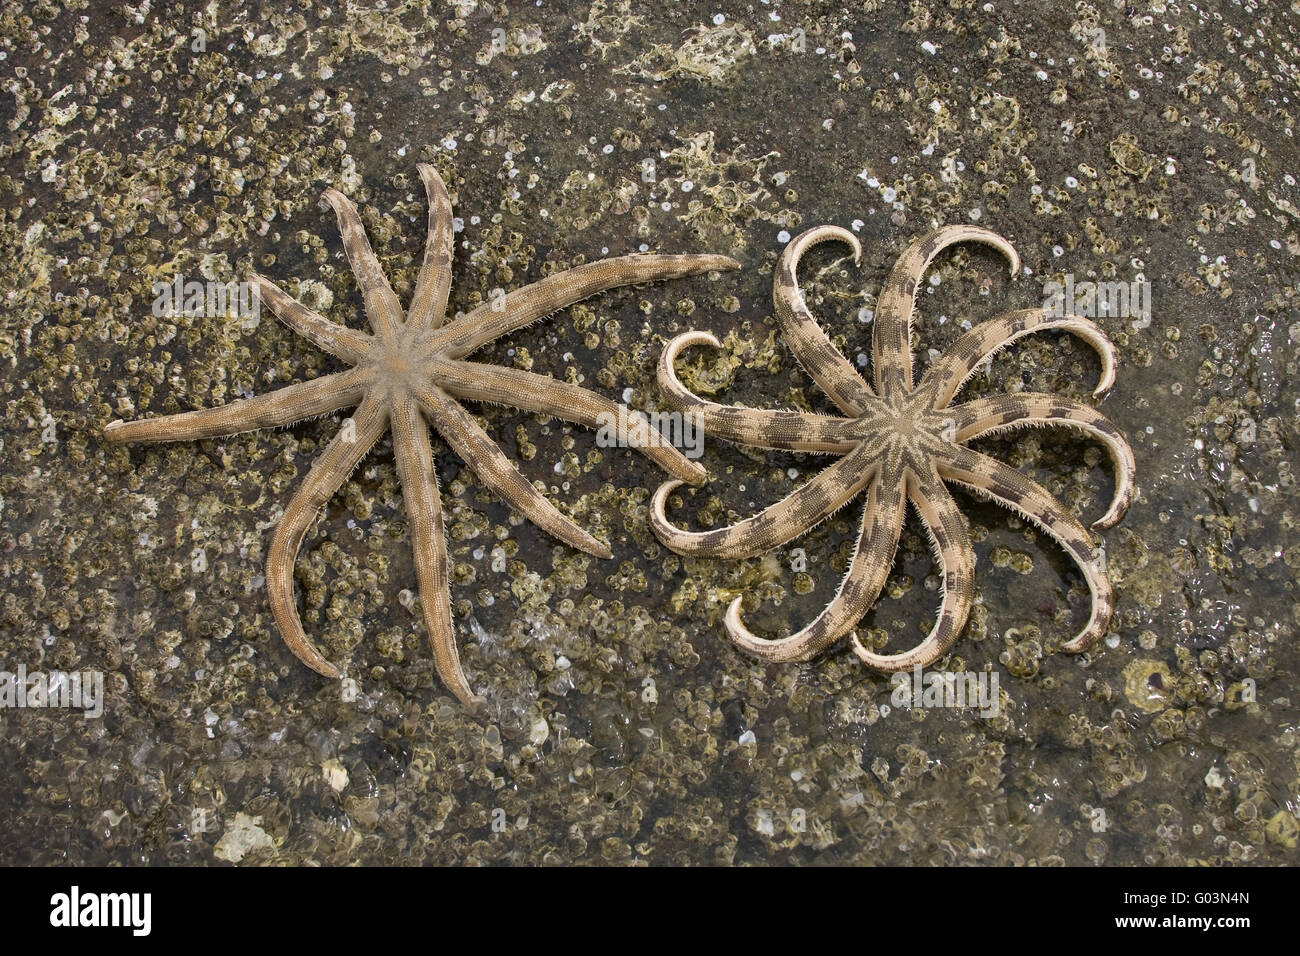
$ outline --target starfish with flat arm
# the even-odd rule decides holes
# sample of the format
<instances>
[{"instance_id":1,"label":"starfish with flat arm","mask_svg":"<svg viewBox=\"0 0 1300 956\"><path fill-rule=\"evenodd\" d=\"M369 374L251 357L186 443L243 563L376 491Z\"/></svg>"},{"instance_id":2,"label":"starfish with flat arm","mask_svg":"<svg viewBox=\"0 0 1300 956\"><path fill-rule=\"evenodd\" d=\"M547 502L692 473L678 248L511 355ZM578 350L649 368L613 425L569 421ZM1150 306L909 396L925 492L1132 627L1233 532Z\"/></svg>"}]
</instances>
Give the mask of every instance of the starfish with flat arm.
<instances>
[{"instance_id":1,"label":"starfish with flat arm","mask_svg":"<svg viewBox=\"0 0 1300 956\"><path fill-rule=\"evenodd\" d=\"M468 707L479 704L461 668L450 607L447 545L429 434L432 425L495 495L556 538L588 554L608 559L611 551L558 510L517 469L457 400L497 403L591 427L617 427L617 443L634 446L679 480L700 483L705 471L665 442L641 415L582 387L534 373L464 361L472 352L502 336L609 288L738 268L734 259L715 255L628 255L577 266L485 303L458 320L444 325L451 281L453 231L451 203L444 183L431 164L418 169L429 198L428 238L410 307L403 311L372 250L355 204L334 188L323 195L338 217L344 248L362 294L372 335L338 325L299 303L262 275L251 276L262 300L288 326L351 368L217 408L130 422L114 421L103 430L108 440L156 442L200 439L280 426L355 406L355 411L315 461L275 529L267 558L267 587L274 618L287 645L302 662L326 677L342 676L304 633L294 599L293 567L305 534L321 509L384 433L391 429L398 474L410 523L421 604L438 674L446 686Z\"/></svg>"},{"instance_id":2,"label":"starfish with flat arm","mask_svg":"<svg viewBox=\"0 0 1300 956\"><path fill-rule=\"evenodd\" d=\"M1109 509L1093 526L1107 529L1122 518L1134 493L1135 463L1129 444L1105 416L1081 403L1046 393L1007 394L950 405L952 399L985 359L1026 334L1050 330L1068 331L1094 347L1102 362L1098 396L1113 384L1116 353L1111 341L1092 321L1035 308L1005 313L969 330L914 383L910 339L917 290L928 266L945 247L967 240L992 246L1008 258L1013 278L1021 266L1016 250L1002 237L976 226L946 226L912 243L897 261L878 298L872 341L873 389L830 341L808 309L795 277L799 260L810 247L832 239L847 243L859 262L862 248L852 231L824 225L801 233L784 251L774 277L774 301L782 332L796 358L845 416L727 406L698 398L677 379L674 364L682 349L699 344L721 347L717 337L702 331L685 332L666 344L657 373L669 406L691 415L704 431L744 445L842 456L783 500L734 525L704 532L685 532L668 521L664 507L680 480L664 483L652 499L651 524L656 535L678 554L739 559L763 554L799 536L865 492L867 502L849 568L834 598L815 620L790 636L766 641L751 632L741 619L742 597L731 603L725 622L730 638L745 650L771 661L805 661L851 633L853 650L864 663L885 673L931 665L951 648L965 624L973 602L974 555L966 525L944 482L961 485L1022 515L1053 538L1077 563L1093 597L1089 622L1063 649L1081 653L1104 635L1113 610L1113 594L1102 559L1085 530L1047 490L1014 469L964 445L979 436L1027 426L1059 425L1073 428L1104 445L1114 463L1116 488ZM915 505L942 568L942 606L929 636L908 651L886 655L862 645L854 626L876 601L891 569L909 500Z\"/></svg>"}]
</instances>

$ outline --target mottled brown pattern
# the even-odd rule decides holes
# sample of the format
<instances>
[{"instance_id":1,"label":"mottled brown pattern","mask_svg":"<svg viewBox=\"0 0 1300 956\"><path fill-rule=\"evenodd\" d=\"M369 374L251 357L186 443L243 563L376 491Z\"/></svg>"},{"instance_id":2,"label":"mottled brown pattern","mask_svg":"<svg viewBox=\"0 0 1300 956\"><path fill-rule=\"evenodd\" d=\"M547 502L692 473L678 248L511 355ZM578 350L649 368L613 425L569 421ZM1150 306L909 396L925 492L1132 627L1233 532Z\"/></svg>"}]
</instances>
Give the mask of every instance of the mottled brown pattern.
<instances>
[{"instance_id":1,"label":"mottled brown pattern","mask_svg":"<svg viewBox=\"0 0 1300 956\"><path fill-rule=\"evenodd\" d=\"M737 645L773 661L808 660L848 634L857 657L873 668L888 672L930 665L948 651L965 625L973 600L974 554L964 520L943 482L958 483L1023 515L1057 541L1077 563L1093 596L1089 622L1064 648L1079 653L1103 637L1114 608L1113 594L1101 559L1085 529L1039 485L1005 465L963 446L966 441L999 431L1038 424L1074 427L1105 446L1114 464L1116 487L1111 506L1093 527L1106 529L1121 519L1134 494L1135 465L1130 447L1111 422L1092 408L1050 394L1022 393L949 404L980 363L1021 336L1053 328L1077 335L1098 351L1103 369L1096 395L1112 385L1116 358L1113 344L1093 322L1077 317L1053 317L1036 308L1003 314L966 333L914 386L909 342L916 289L933 258L955 242L972 241L993 246L1009 260L1013 277L1019 270L1019 255L1003 237L973 226L947 226L911 244L894 266L878 301L873 334L874 390L861 378L810 316L796 281L799 258L812 245L833 239L848 243L859 261L862 248L851 231L825 225L802 233L785 249L774 280L775 308L793 353L848 417L730 407L697 398L677 379L673 365L681 349L695 344L720 345L709 333L687 332L667 343L658 376L670 405L697 413L705 430L742 444L841 455L840 460L764 511L733 526L702 533L683 531L670 524L664 509L679 480L663 484L652 501L652 527L661 540L679 553L715 557L753 557L796 538L866 490L866 505L851 565L834 598L814 621L789 637L769 641L752 634L741 620L742 597L731 603L725 627ZM883 654L864 646L853 628L883 589L899 541L908 500L915 506L943 569L942 604L934 627L921 643L902 653Z\"/></svg>"},{"instance_id":2,"label":"mottled brown pattern","mask_svg":"<svg viewBox=\"0 0 1300 956\"><path fill-rule=\"evenodd\" d=\"M468 707L478 703L461 668L450 607L447 551L441 505L428 431L432 425L495 494L553 536L589 554L610 558L609 549L561 513L519 472L456 399L501 403L595 428L598 415L620 428L620 442L634 445L680 480L702 482L705 472L662 441L652 441L644 419L596 393L540 375L461 361L477 348L600 291L619 286L737 268L735 260L714 255L636 255L603 260L559 273L488 303L444 328L451 279L452 211L446 187L432 165L419 166L429 199L428 238L410 309L404 313L371 248L355 205L335 189L323 194L337 216L346 254L361 290L373 336L339 326L295 301L263 276L253 276L263 299L281 321L354 368L222 407L134 422L114 421L105 428L105 438L116 441L172 441L212 437L287 424L357 405L356 410L316 460L277 526L268 555L267 584L271 607L283 638L296 656L325 677L342 676L304 633L294 599L292 570L303 538L319 511L386 430L390 430L411 531L422 609L440 678Z\"/></svg>"}]
</instances>

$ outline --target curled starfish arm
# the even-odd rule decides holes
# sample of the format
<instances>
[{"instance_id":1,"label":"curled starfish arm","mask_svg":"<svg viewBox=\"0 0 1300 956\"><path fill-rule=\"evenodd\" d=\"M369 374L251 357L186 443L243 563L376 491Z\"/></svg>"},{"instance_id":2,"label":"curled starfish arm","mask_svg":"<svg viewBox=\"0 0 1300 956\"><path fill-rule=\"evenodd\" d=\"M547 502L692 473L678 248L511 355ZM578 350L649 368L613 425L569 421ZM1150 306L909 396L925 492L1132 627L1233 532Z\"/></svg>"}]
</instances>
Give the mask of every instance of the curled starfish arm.
<instances>
[{"instance_id":1,"label":"curled starfish arm","mask_svg":"<svg viewBox=\"0 0 1300 956\"><path fill-rule=\"evenodd\" d=\"M375 334L388 341L403 323L403 311L372 249L356 206L343 194L332 188L323 192L323 198L335 211L346 255L362 293L366 315Z\"/></svg>"},{"instance_id":2,"label":"curled starfish arm","mask_svg":"<svg viewBox=\"0 0 1300 956\"><path fill-rule=\"evenodd\" d=\"M105 426L104 437L113 441L161 442L200 439L230 435L270 427L279 427L358 404L362 399L368 380L365 370L351 369L308 381L291 385L263 395L237 400L224 406L129 422L118 419Z\"/></svg>"},{"instance_id":3,"label":"curled starfish arm","mask_svg":"<svg viewBox=\"0 0 1300 956\"><path fill-rule=\"evenodd\" d=\"M453 218L451 202L445 184L434 167L429 164L419 164L418 170L425 187L428 200L428 235L422 264L407 317L407 324L414 330L440 327L445 320L447 300L450 294L453 234Z\"/></svg>"},{"instance_id":4,"label":"curled starfish arm","mask_svg":"<svg viewBox=\"0 0 1300 956\"><path fill-rule=\"evenodd\" d=\"M487 343L600 292L616 287L684 277L708 272L738 269L740 264L729 257L717 255L647 255L623 256L585 264L549 277L481 305L461 319L438 332L437 348L452 359L463 358Z\"/></svg>"},{"instance_id":5,"label":"curled starfish arm","mask_svg":"<svg viewBox=\"0 0 1300 956\"><path fill-rule=\"evenodd\" d=\"M955 442L963 443L981 436L1026 426L1062 425L1081 430L1105 446L1111 459L1115 475L1115 491L1107 512L1092 525L1097 529L1109 528L1121 519L1130 505L1135 489L1136 466L1132 449L1114 424L1098 411L1080 403L1048 394L1023 392L977 399L948 409L955 422Z\"/></svg>"},{"instance_id":6,"label":"curled starfish arm","mask_svg":"<svg viewBox=\"0 0 1300 956\"><path fill-rule=\"evenodd\" d=\"M960 391L981 363L1017 340L1031 333L1053 330L1069 332L1085 341L1097 352L1102 364L1100 381L1092 394L1100 395L1113 385L1118 357L1114 346L1102 330L1091 321L1074 316L1055 317L1040 307L1004 313L977 326L964 334L941 356L927 370L918 390L928 389L933 396L935 408L942 408Z\"/></svg>"},{"instance_id":7,"label":"curled starfish arm","mask_svg":"<svg viewBox=\"0 0 1300 956\"><path fill-rule=\"evenodd\" d=\"M848 244L853 251L854 263L860 262L862 251L859 241L852 232L837 226L825 225L807 230L789 243L782 255L774 274L773 295L775 310L785 338L796 358L818 385L846 415L855 416L861 414L873 392L853 366L838 350L809 310L797 281L797 270L800 259L809 248L822 242L837 240Z\"/></svg>"},{"instance_id":8,"label":"curled starfish arm","mask_svg":"<svg viewBox=\"0 0 1300 956\"><path fill-rule=\"evenodd\" d=\"M911 243L897 261L883 287L877 305L873 329L872 353L877 392L885 397L910 392L913 384L910 333L916 298L922 277L935 257L944 249L959 242L971 241L989 245L1001 252L1008 261L1013 278L1020 270L1020 260L1017 252L1007 240L988 230L968 225L943 227Z\"/></svg>"},{"instance_id":9,"label":"curled starfish arm","mask_svg":"<svg viewBox=\"0 0 1300 956\"><path fill-rule=\"evenodd\" d=\"M269 279L257 273L252 273L250 279L256 287L260 300L269 306L276 318L323 350L355 366L368 353L370 346L369 337L363 333L335 323L303 305L290 296Z\"/></svg>"},{"instance_id":10,"label":"curled starfish arm","mask_svg":"<svg viewBox=\"0 0 1300 956\"><path fill-rule=\"evenodd\" d=\"M608 436L621 446L636 448L670 474L692 484L701 484L707 476L703 467L687 458L650 424L643 414L579 386L535 373L472 362L443 360L433 363L429 369L431 379L457 398L503 405L551 416L596 430L609 429Z\"/></svg>"},{"instance_id":11,"label":"curled starfish arm","mask_svg":"<svg viewBox=\"0 0 1300 956\"><path fill-rule=\"evenodd\" d=\"M741 618L742 598L734 599L724 620L729 636L741 648L761 658L774 662L806 661L819 654L848 632L875 601L885 584L903 524L905 498L879 479L871 481L859 534L850 567L832 600L816 619L801 630L787 637L773 640L763 639L750 631Z\"/></svg>"},{"instance_id":12,"label":"curled starfish arm","mask_svg":"<svg viewBox=\"0 0 1300 956\"><path fill-rule=\"evenodd\" d=\"M410 526L421 606L433 653L436 671L443 682L468 709L475 710L484 701L472 692L460 663L450 605L447 543L440 499L427 426L415 401L405 395L394 403L391 422L396 463Z\"/></svg>"},{"instance_id":13,"label":"curled starfish arm","mask_svg":"<svg viewBox=\"0 0 1300 956\"><path fill-rule=\"evenodd\" d=\"M851 643L855 655L867 665L883 672L893 672L929 666L948 652L965 626L973 601L974 554L966 525L953 499L935 475L922 482L913 473L908 480L909 494L929 535L933 551L942 569L942 602L937 620L925 639L910 650L895 654L882 654L868 650L854 633Z\"/></svg>"},{"instance_id":14,"label":"curled starfish arm","mask_svg":"<svg viewBox=\"0 0 1300 956\"><path fill-rule=\"evenodd\" d=\"M377 401L366 398L352 418L352 426L344 428L331 440L313 464L307 476L289 503L273 534L267 558L267 591L272 611L286 644L302 662L324 676L338 679L340 671L322 655L303 630L294 598L293 579L294 565L304 536L319 512L383 433L387 423L386 413Z\"/></svg>"},{"instance_id":15,"label":"curled starfish arm","mask_svg":"<svg viewBox=\"0 0 1300 956\"><path fill-rule=\"evenodd\" d=\"M658 365L658 381L669 406L692 417L696 425L706 432L731 441L759 447L807 452L847 454L859 443L849 435L850 420L802 412L752 409L727 406L699 398L683 385L677 377L674 365L679 352L686 347L699 344L721 347L719 340L709 332L693 331L678 335L665 346Z\"/></svg>"},{"instance_id":16,"label":"curled starfish arm","mask_svg":"<svg viewBox=\"0 0 1300 956\"><path fill-rule=\"evenodd\" d=\"M1084 651L1104 635L1114 610L1113 590L1104 570L1103 560L1094 548L1087 532L1045 488L1014 469L992 458L967 448L957 447L938 462L939 474L945 479L968 487L978 495L989 498L1030 520L1053 539L1069 554L1081 571L1091 594L1091 608L1088 622L1075 638L1063 644L1063 649L1074 654Z\"/></svg>"},{"instance_id":17,"label":"curled starfish arm","mask_svg":"<svg viewBox=\"0 0 1300 956\"><path fill-rule=\"evenodd\" d=\"M522 514L541 529L577 549L601 558L612 558L610 549L564 515L523 476L465 409L435 386L430 386L415 393L420 407L433 426L486 486L502 501Z\"/></svg>"},{"instance_id":18,"label":"curled starfish arm","mask_svg":"<svg viewBox=\"0 0 1300 956\"><path fill-rule=\"evenodd\" d=\"M751 557L780 546L813 527L842 507L865 487L875 473L873 453L865 447L860 447L824 470L779 501L755 515L727 527L704 532L688 532L675 527L668 519L665 512L667 497L683 482L673 481L662 484L652 499L650 522L653 531L664 544L679 554L720 558L740 558Z\"/></svg>"}]
</instances>

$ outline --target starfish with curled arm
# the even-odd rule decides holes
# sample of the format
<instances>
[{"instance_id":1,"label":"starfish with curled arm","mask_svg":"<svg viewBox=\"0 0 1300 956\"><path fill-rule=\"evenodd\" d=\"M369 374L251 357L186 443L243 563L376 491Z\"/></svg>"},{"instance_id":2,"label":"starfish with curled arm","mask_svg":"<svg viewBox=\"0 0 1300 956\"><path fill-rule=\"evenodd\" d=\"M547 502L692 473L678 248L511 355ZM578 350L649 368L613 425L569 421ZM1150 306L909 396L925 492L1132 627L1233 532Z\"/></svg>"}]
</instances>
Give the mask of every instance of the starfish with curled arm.
<instances>
[{"instance_id":1,"label":"starfish with curled arm","mask_svg":"<svg viewBox=\"0 0 1300 956\"><path fill-rule=\"evenodd\" d=\"M1104 635L1113 611L1113 593L1102 562L1087 532L1046 489L1010 467L964 445L981 436L1030 425L1064 425L1080 430L1106 447L1115 468L1115 491L1110 507L1093 527L1106 529L1121 520L1134 494L1135 462L1129 445L1109 419L1086 405L1046 393L1005 394L952 405L951 400L986 358L1026 334L1054 329L1074 334L1096 349L1102 364L1098 396L1113 384L1116 352L1108 337L1090 320L1029 309L1005 313L968 331L913 384L910 336L917 289L926 269L941 250L960 241L989 244L1008 258L1013 278L1021 268L1017 252L1003 237L973 226L944 227L912 243L895 264L878 300L872 339L873 389L838 351L809 312L795 277L799 260L811 246L831 239L846 242L860 262L861 246L851 231L823 225L799 235L784 251L774 277L774 303L783 334L796 358L847 417L726 406L700 399L679 382L673 365L682 349L696 344L721 345L714 335L696 330L677 336L664 348L657 375L670 407L691 414L705 431L745 445L843 456L778 503L735 525L705 532L686 532L669 523L664 506L680 481L664 483L652 498L652 530L672 550L693 556L739 558L756 556L793 540L865 491L866 505L851 563L835 597L815 620L791 636L767 641L753 634L741 620L741 597L731 603L725 622L730 637L744 649L771 661L806 661L850 633L855 654L870 667L887 672L928 666L948 652L966 623L973 599L974 555L966 525L944 482L961 485L1022 515L1058 542L1078 565L1093 597L1089 621L1063 649L1081 653ZM889 575L909 500L915 505L942 568L942 608L928 636L909 650L887 655L862 645L854 626L876 601Z\"/></svg>"},{"instance_id":2,"label":"starfish with curled arm","mask_svg":"<svg viewBox=\"0 0 1300 956\"><path fill-rule=\"evenodd\" d=\"M272 612L285 642L299 659L325 677L341 676L304 633L294 599L293 569L302 541L316 515L385 432L391 428L398 475L410 523L421 604L438 674L446 686L468 707L478 705L460 665L450 607L447 544L428 431L431 424L491 491L542 529L583 552L608 559L610 550L564 515L521 474L457 399L506 405L594 428L617 422L619 443L635 446L676 478L699 484L705 471L652 433L645 418L585 388L534 373L464 361L469 354L496 339L605 289L739 267L734 260L718 255L630 255L580 265L488 302L457 321L444 325L450 289L453 235L451 202L442 179L431 165L418 166L429 200L428 238L410 307L404 313L371 248L355 205L337 190L327 189L323 196L337 215L345 251L360 289L373 335L338 325L297 302L264 276L252 276L261 298L285 324L352 368L216 408L105 426L109 440L157 442L200 439L289 424L355 406L355 411L316 459L275 529L267 558L267 586Z\"/></svg>"}]
</instances>

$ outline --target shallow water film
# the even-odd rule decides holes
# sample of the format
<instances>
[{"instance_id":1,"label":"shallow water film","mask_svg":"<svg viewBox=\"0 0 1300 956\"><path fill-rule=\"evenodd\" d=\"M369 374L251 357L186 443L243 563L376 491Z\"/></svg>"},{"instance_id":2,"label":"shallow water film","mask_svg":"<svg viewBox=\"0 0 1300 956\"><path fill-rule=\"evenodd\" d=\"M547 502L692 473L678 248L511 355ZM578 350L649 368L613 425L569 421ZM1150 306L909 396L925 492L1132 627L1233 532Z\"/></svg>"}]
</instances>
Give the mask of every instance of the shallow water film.
<instances>
[{"instance_id":1,"label":"shallow water film","mask_svg":"<svg viewBox=\"0 0 1300 956\"><path fill-rule=\"evenodd\" d=\"M770 2L521 4L461 2L143 3L0 3L0 785L2 863L1276 864L1296 861L1300 784L1297 440L1300 436L1300 161L1296 146L1300 13L1285 3ZM295 582L304 628L347 679L324 679L292 656L272 620L265 583L268 543L285 505L346 413L226 438L152 445L106 443L106 423L207 408L340 370L342 364L237 296L186 310L160 290L222 287L256 270L332 321L363 328L362 300L322 191L331 186L353 198L399 299L410 299L424 248L427 208L416 164L432 163L446 181L456 218L450 311L455 314L582 262L643 251L731 255L741 270L607 291L486 346L472 360L566 379L647 413L664 408L654 368L666 340L693 328L715 333L723 346L684 351L677 374L698 395L727 404L833 413L835 407L788 350L773 312L772 271L786 243L809 227L834 223L860 238L862 263L831 242L808 253L798 276L811 312L848 359L868 373L875 306L890 268L909 243L940 225L975 224L1009 238L1024 261L1014 281L993 249L965 243L941 254L923 279L912 338L919 369L980 321L1060 295L1113 339L1120 357L1114 388L1094 399L1101 364L1087 344L1056 331L1024 338L980 367L963 396L1045 391L1100 409L1133 444L1139 492L1125 519L1097 537L1118 604L1105 639L1083 656L1061 652L1089 615L1084 578L1051 539L1015 513L953 488L974 545L976 605L937 673L975 675L973 699L920 695L861 664L844 642L809 663L765 664L732 645L722 619L737 596L752 630L776 638L807 625L835 594L853 551L863 500L770 554L743 560L678 557L650 533L649 499L667 475L638 451L598 441L595 431L499 405L469 407L527 479L614 553L599 560L556 541L504 505L437 435L432 448L446 518L456 643L483 713L468 714L434 674L391 442L384 438L326 506L297 559ZM672 519L696 531L731 524L786 496L827 464L818 455L754 449L703 436L707 485L676 492ZM1107 509L1115 475L1103 448L1078 431L1032 427L978 440L975 447L1037 480L1087 525ZM943 576L913 512L884 592L857 628L863 642L891 651L913 647L935 623Z\"/></svg>"}]
</instances>

